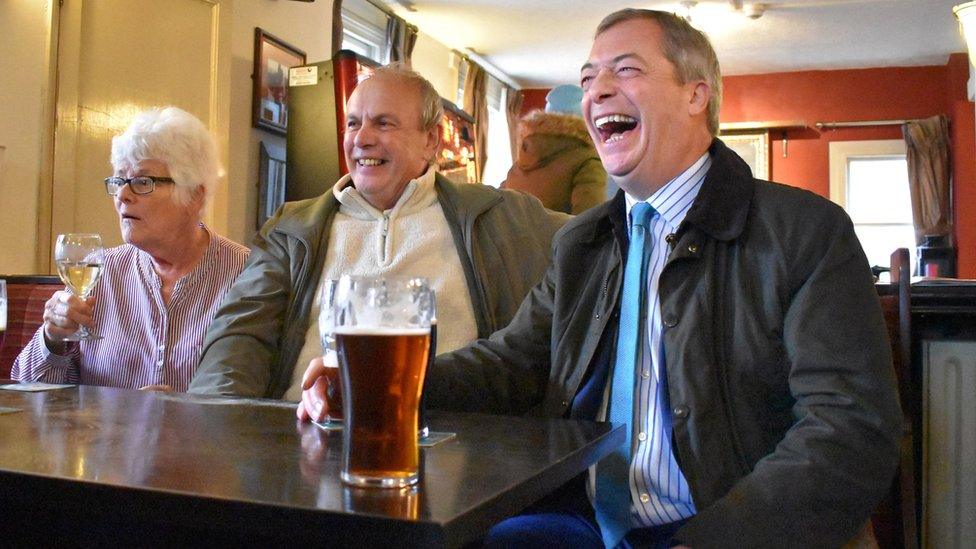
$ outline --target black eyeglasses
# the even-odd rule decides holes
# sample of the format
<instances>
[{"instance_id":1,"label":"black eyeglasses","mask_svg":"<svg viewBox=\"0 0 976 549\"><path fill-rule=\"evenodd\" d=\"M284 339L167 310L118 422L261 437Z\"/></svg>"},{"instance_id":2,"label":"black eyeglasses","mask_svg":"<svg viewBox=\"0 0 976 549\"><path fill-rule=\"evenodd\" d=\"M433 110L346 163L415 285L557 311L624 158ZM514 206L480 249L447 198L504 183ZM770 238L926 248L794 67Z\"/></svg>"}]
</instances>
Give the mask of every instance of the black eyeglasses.
<instances>
[{"instance_id":1,"label":"black eyeglasses","mask_svg":"<svg viewBox=\"0 0 976 549\"><path fill-rule=\"evenodd\" d=\"M110 196L115 196L127 183L130 187L130 189L134 194L141 195L145 195L153 192L159 183L175 183L173 179L168 177L138 176L131 178L125 178L115 176L104 179L106 190Z\"/></svg>"}]
</instances>

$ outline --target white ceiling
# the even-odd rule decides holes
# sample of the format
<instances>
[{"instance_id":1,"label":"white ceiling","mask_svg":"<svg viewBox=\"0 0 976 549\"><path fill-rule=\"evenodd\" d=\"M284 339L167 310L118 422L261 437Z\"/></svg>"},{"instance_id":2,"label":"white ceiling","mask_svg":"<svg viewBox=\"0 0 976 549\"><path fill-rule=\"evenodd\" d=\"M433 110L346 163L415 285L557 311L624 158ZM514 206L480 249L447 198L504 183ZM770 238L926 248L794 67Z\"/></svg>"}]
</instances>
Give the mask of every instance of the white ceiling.
<instances>
[{"instance_id":1,"label":"white ceiling","mask_svg":"<svg viewBox=\"0 0 976 549\"><path fill-rule=\"evenodd\" d=\"M692 12L693 23L710 35L725 74L752 74L800 70L944 64L949 53L965 51L965 46L950 8L964 0L764 0L768 7L760 19L751 19L732 11L729 0L700 0ZM681 2L647 0L640 2L614 0L414 0L410 2L386 1L396 13L442 43L463 53L470 47L522 87L546 87L578 81L579 67L586 60L594 29L602 17L621 7L639 7L675 11ZM412 3L416 11L408 12L403 5Z\"/></svg>"}]
</instances>

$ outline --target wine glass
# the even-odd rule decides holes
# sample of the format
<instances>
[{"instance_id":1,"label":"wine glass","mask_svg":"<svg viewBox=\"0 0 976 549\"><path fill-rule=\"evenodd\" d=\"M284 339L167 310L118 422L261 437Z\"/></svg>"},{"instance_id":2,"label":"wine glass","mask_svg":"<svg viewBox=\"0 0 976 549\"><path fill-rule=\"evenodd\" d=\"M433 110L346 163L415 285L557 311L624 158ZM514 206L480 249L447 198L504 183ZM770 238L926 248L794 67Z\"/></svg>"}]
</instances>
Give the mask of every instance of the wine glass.
<instances>
[{"instance_id":1,"label":"wine glass","mask_svg":"<svg viewBox=\"0 0 976 549\"><path fill-rule=\"evenodd\" d=\"M7 323L7 302L6 281L0 278L0 347L2 347L3 340Z\"/></svg>"},{"instance_id":2,"label":"wine glass","mask_svg":"<svg viewBox=\"0 0 976 549\"><path fill-rule=\"evenodd\" d=\"M99 234L69 233L58 236L55 249L55 259L59 276L71 293L80 297L86 299L101 276L104 265L104 251L101 238ZM103 337L88 331L86 327L82 325L77 332L63 339L70 341L95 340Z\"/></svg>"}]
</instances>

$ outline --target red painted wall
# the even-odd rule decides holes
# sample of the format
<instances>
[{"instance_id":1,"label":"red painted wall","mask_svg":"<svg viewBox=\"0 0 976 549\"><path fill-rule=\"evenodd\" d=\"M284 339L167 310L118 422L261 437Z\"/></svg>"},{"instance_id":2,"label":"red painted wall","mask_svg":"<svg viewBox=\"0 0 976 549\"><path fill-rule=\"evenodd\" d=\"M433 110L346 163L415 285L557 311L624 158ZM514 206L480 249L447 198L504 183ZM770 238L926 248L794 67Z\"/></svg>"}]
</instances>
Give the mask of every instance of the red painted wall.
<instances>
[{"instance_id":1,"label":"red painted wall","mask_svg":"<svg viewBox=\"0 0 976 549\"><path fill-rule=\"evenodd\" d=\"M532 110L545 108L546 100L546 96L549 92L551 88L544 88L540 89L522 89L523 102L520 116L524 116L527 113Z\"/></svg>"},{"instance_id":2,"label":"red painted wall","mask_svg":"<svg viewBox=\"0 0 976 549\"><path fill-rule=\"evenodd\" d=\"M976 168L974 164L976 115L973 104L966 99L966 82L968 78L968 62L964 54L954 54L944 66L904 67L782 73L725 77L722 122L775 121L803 121L808 129L788 131L787 157L782 157L782 134L773 133L771 157L773 180L808 189L829 197L829 142L835 141L903 138L899 126L843 129L818 131L813 127L816 122L923 118L943 113L950 117L954 188L954 216L959 257L958 276L976 279Z\"/></svg>"},{"instance_id":3,"label":"red painted wall","mask_svg":"<svg viewBox=\"0 0 976 549\"><path fill-rule=\"evenodd\" d=\"M902 139L901 128L896 126L816 131L815 122L926 118L945 113L950 119L955 235L959 252L958 277L976 279L976 131L976 110L965 94L969 63L964 53L951 55L946 65L780 73L756 75L728 76L723 78L722 122L802 121L808 128L787 132L787 157L783 156L782 133L773 132L771 148L772 180L808 189L824 196L829 196L829 142L834 141L888 139ZM534 108L544 108L547 89L524 89L523 114Z\"/></svg>"}]
</instances>

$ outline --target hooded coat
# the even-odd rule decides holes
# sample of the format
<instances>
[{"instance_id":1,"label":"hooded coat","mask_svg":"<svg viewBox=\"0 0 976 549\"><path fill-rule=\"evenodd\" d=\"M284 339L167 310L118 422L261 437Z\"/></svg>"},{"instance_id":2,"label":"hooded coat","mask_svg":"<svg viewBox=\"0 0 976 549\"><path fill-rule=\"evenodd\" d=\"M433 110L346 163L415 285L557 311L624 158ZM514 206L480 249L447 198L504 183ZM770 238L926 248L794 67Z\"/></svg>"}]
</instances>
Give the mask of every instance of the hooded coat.
<instances>
[{"instance_id":1,"label":"hooded coat","mask_svg":"<svg viewBox=\"0 0 976 549\"><path fill-rule=\"evenodd\" d=\"M595 150L583 120L577 116L539 111L533 111L520 121L520 147L517 158L501 187L525 192L538 197L547 208L575 215L604 202L607 175Z\"/></svg>"}]
</instances>

